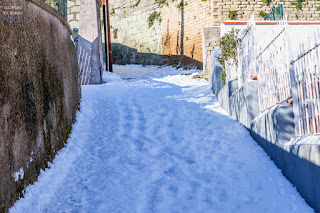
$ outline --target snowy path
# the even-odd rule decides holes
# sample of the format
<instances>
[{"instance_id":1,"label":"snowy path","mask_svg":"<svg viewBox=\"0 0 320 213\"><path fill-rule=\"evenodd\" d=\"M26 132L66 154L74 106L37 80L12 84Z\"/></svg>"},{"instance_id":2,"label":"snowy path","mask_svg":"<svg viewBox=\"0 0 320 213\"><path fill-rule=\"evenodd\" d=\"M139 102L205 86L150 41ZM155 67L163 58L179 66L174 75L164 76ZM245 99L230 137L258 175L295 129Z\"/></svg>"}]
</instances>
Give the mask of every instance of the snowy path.
<instances>
[{"instance_id":1,"label":"snowy path","mask_svg":"<svg viewBox=\"0 0 320 213\"><path fill-rule=\"evenodd\" d=\"M26 189L25 198L19 200L10 212L162 212L307 212L314 212L310 208L258 145L253 140L246 129L226 115L224 111L217 103L207 82L192 79L188 76L172 76L156 80L138 80L113 82L103 85L82 87L83 99L81 112L77 116L77 120L66 148L60 151L50 168L42 172L37 182Z\"/></svg>"}]
</instances>

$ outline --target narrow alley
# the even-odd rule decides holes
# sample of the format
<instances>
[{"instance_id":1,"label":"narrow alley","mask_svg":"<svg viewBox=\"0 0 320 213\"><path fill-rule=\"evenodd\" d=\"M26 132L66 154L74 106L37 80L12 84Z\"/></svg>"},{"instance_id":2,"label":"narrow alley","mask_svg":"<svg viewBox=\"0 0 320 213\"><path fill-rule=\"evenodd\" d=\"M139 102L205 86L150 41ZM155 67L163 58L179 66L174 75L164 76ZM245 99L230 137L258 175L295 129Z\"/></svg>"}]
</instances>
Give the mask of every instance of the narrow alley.
<instances>
[{"instance_id":1,"label":"narrow alley","mask_svg":"<svg viewBox=\"0 0 320 213\"><path fill-rule=\"evenodd\" d=\"M101 85L92 85L82 86L82 96L81 109L77 114L76 121L66 147L60 151L48 169L42 171L37 181L25 189L24 196L9 211L13 212L171 212L313 212L293 186L283 175L263 150L251 137L248 131L231 117L221 108L211 90L210 84L206 81L193 78L194 74L189 75L179 75L145 78L126 80L117 79Z\"/></svg>"}]
</instances>

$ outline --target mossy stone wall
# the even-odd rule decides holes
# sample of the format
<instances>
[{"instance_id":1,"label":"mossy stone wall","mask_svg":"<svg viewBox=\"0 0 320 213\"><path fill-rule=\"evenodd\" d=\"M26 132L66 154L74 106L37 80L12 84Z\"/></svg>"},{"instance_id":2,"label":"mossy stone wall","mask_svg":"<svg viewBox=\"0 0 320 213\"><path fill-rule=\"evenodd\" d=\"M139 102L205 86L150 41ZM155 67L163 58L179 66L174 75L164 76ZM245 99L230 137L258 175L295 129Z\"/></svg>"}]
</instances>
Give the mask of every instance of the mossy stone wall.
<instances>
[{"instance_id":1,"label":"mossy stone wall","mask_svg":"<svg viewBox=\"0 0 320 213\"><path fill-rule=\"evenodd\" d=\"M0 136L0 212L6 212L22 194L22 190L28 185L35 181L41 169L46 168L49 161L53 160L56 153L65 145L73 124L80 101L80 88L78 74L78 66L75 46L70 38L71 30L61 14L40 0L5 0L0 2ZM23 20L17 21L11 21L5 20L4 12L16 11L7 9L3 6L20 6Z\"/></svg>"}]
</instances>

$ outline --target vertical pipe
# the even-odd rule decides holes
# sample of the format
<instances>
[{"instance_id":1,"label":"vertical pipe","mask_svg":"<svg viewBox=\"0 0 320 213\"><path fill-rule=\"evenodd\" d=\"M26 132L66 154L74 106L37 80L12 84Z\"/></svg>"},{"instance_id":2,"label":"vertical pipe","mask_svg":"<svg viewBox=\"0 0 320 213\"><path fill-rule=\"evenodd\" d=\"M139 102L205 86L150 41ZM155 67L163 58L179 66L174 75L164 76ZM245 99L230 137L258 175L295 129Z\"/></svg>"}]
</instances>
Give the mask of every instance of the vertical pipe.
<instances>
[{"instance_id":1,"label":"vertical pipe","mask_svg":"<svg viewBox=\"0 0 320 213\"><path fill-rule=\"evenodd\" d=\"M112 61L112 52L111 41L110 30L110 26L109 9L109 5L108 0L104 0L106 1L106 13L107 23L108 39L108 56L109 72L113 72Z\"/></svg>"},{"instance_id":2,"label":"vertical pipe","mask_svg":"<svg viewBox=\"0 0 320 213\"><path fill-rule=\"evenodd\" d=\"M273 20L276 20L275 15L275 6L273 6L272 9Z\"/></svg>"},{"instance_id":3,"label":"vertical pipe","mask_svg":"<svg viewBox=\"0 0 320 213\"><path fill-rule=\"evenodd\" d=\"M181 5L181 39L180 37L181 41L181 48L180 53L183 58L184 54L184 5L185 7L184 2L184 0L181 0L180 7Z\"/></svg>"},{"instance_id":4,"label":"vertical pipe","mask_svg":"<svg viewBox=\"0 0 320 213\"><path fill-rule=\"evenodd\" d=\"M109 70L108 63L109 63L108 56L108 49L107 40L108 42L107 35L107 26L106 13L106 9L105 0L102 0L103 4L103 14L104 28L104 32L105 48L105 54L106 70L110 71Z\"/></svg>"},{"instance_id":5,"label":"vertical pipe","mask_svg":"<svg viewBox=\"0 0 320 213\"><path fill-rule=\"evenodd\" d=\"M202 30L202 43L203 59L203 70L205 70L208 58L207 57L207 53L205 43L206 43L205 40L205 34L204 36L205 32L205 28L207 27L203 27ZM211 62L212 64L212 61Z\"/></svg>"}]
</instances>

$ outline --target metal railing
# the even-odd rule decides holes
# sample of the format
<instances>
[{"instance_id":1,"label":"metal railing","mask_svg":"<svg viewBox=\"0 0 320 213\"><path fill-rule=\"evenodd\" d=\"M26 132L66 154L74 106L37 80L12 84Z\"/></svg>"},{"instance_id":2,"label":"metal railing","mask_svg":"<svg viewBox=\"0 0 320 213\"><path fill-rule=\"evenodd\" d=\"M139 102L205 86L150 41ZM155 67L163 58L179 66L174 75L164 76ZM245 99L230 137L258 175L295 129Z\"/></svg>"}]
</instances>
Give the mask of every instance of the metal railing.
<instances>
[{"instance_id":1,"label":"metal railing","mask_svg":"<svg viewBox=\"0 0 320 213\"><path fill-rule=\"evenodd\" d=\"M236 80L238 78L237 71L237 67L235 62L231 59L229 59L229 60L225 62L225 68L226 78L226 82L233 80Z\"/></svg>"},{"instance_id":2,"label":"metal railing","mask_svg":"<svg viewBox=\"0 0 320 213\"><path fill-rule=\"evenodd\" d=\"M269 36L268 34L264 41L260 40L257 45L258 49L256 58L257 60L257 77L259 85L259 100L260 108L261 112L290 98L291 98L290 85L289 63L288 38L288 23L285 16L283 19L278 22L277 26L273 28L273 30Z\"/></svg>"},{"instance_id":3,"label":"metal railing","mask_svg":"<svg viewBox=\"0 0 320 213\"><path fill-rule=\"evenodd\" d=\"M296 57L291 63L290 69L291 77L292 90L293 106L295 118L295 123L296 135L299 136L315 134L320 134L320 31L318 30L312 34L306 39L301 42L298 48L295 48L291 54Z\"/></svg>"},{"instance_id":4,"label":"metal railing","mask_svg":"<svg viewBox=\"0 0 320 213\"><path fill-rule=\"evenodd\" d=\"M297 44L296 40L292 40L288 32L289 26L285 16L264 40L255 36L255 27L253 18L250 19L245 30L241 34L238 51L238 64L237 71L239 84L239 88L250 79L257 77L259 87L258 91L260 108L261 112L287 100L292 99L295 123L296 136L320 134L320 30L317 31L301 40L301 42ZM226 67L226 80L234 80L234 69L232 69L232 63Z\"/></svg>"},{"instance_id":5,"label":"metal railing","mask_svg":"<svg viewBox=\"0 0 320 213\"><path fill-rule=\"evenodd\" d=\"M247 23L246 29L240 34L240 37L238 47L238 65L237 69L238 77L238 81L239 87L240 87L245 84L248 79L251 79L256 77L256 70L255 39L255 25L254 16L253 14L251 18Z\"/></svg>"},{"instance_id":6,"label":"metal railing","mask_svg":"<svg viewBox=\"0 0 320 213\"><path fill-rule=\"evenodd\" d=\"M283 8L282 4L278 4L280 5L277 7L273 6L271 9L271 12L270 13L265 15L264 20L281 20L283 17Z\"/></svg>"},{"instance_id":7,"label":"metal railing","mask_svg":"<svg viewBox=\"0 0 320 213\"><path fill-rule=\"evenodd\" d=\"M90 52L90 48L88 48L86 49L85 47L81 46L78 52L78 61L80 76L80 84L83 85L88 85L90 82L90 78L92 70L90 66L91 54L88 52Z\"/></svg>"}]
</instances>

